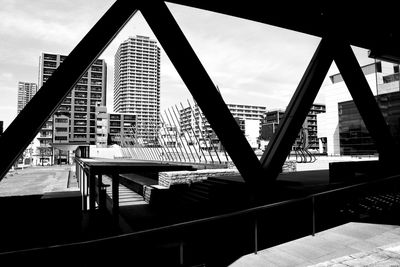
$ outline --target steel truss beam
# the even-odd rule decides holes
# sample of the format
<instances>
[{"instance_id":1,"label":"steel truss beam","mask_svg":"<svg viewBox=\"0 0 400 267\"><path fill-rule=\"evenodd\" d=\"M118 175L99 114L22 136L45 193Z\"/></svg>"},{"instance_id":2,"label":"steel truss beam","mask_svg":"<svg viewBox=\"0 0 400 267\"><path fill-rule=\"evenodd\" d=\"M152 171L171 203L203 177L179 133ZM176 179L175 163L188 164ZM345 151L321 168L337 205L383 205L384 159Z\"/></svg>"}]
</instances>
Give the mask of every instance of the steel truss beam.
<instances>
[{"instance_id":1,"label":"steel truss beam","mask_svg":"<svg viewBox=\"0 0 400 267\"><path fill-rule=\"evenodd\" d=\"M394 141L372 94L368 84L352 52L349 44L325 38L322 39L288 106L283 120L266 151L259 162L215 86L164 2L160 1L133 1L117 0L88 33L47 81L6 130L0 138L0 145L2 152L0 158L0 180L3 178L13 163L33 139L47 120L56 110L77 82L139 8L153 31L204 114L246 182L250 183L259 182L262 177L272 181L277 177L288 153L334 59L369 131L376 143L382 162L393 162L395 153Z\"/></svg>"},{"instance_id":2,"label":"steel truss beam","mask_svg":"<svg viewBox=\"0 0 400 267\"><path fill-rule=\"evenodd\" d=\"M379 153L379 158L382 163L392 163L396 158L396 147L395 142L386 123L369 85L364 75L352 50L350 44L342 41L336 41L332 46L332 51L334 55L334 60L338 68L358 110L371 136L375 142Z\"/></svg>"},{"instance_id":3,"label":"steel truss beam","mask_svg":"<svg viewBox=\"0 0 400 267\"><path fill-rule=\"evenodd\" d=\"M260 176L261 166L259 161L241 131L222 98L216 87L209 76L167 7L164 2L155 1L146 4L144 3L140 10L184 82L206 117L241 174L245 181L251 183L257 180Z\"/></svg>"},{"instance_id":4,"label":"steel truss beam","mask_svg":"<svg viewBox=\"0 0 400 267\"><path fill-rule=\"evenodd\" d=\"M18 115L1 136L0 139L0 147L2 151L0 154L0 182L11 167L13 163L29 144L40 130L42 126L57 109L67 95L93 62L98 58L107 46L135 13L137 9L136 1L129 1L119 0L113 4L110 8L100 19L73 50L63 62Z\"/></svg>"},{"instance_id":5,"label":"steel truss beam","mask_svg":"<svg viewBox=\"0 0 400 267\"><path fill-rule=\"evenodd\" d=\"M326 75L331 65L333 58L330 52L329 41L327 38L322 39L307 68L288 106L285 112L285 114L276 132L273 136L269 144L260 161L265 172L268 176L268 180L276 179L287 157L303 123L316 97Z\"/></svg>"},{"instance_id":6,"label":"steel truss beam","mask_svg":"<svg viewBox=\"0 0 400 267\"><path fill-rule=\"evenodd\" d=\"M333 60L334 59L354 101L372 137L376 143L380 157L381 162L388 165L392 165L396 158L395 156L396 148L394 140L388 128L365 77L349 44L342 41L336 35L334 40L332 37L322 39L297 89L290 102L283 119L277 131L270 142L261 160L262 166L267 174L269 179L276 179L292 146L318 92Z\"/></svg>"}]
</instances>

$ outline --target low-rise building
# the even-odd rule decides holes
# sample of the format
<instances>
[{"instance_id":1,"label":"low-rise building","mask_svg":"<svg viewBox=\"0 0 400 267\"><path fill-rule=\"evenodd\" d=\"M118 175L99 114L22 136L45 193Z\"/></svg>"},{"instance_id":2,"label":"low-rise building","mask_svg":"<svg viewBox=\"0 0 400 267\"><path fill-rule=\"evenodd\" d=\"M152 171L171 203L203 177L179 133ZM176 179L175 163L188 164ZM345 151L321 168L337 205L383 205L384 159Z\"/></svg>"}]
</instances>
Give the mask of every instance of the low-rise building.
<instances>
[{"instance_id":1,"label":"low-rise building","mask_svg":"<svg viewBox=\"0 0 400 267\"><path fill-rule=\"evenodd\" d=\"M136 119L136 115L132 113L107 113L107 108L104 106L97 106L96 109L96 147L106 147L112 144L117 144L121 146L128 146L136 144L141 141L137 138Z\"/></svg>"},{"instance_id":2,"label":"low-rise building","mask_svg":"<svg viewBox=\"0 0 400 267\"><path fill-rule=\"evenodd\" d=\"M301 132L305 134L303 138L297 137L293 145L293 149L303 146L309 150L314 152L318 152L320 148L320 144L318 139L317 122L317 114L324 113L325 111L325 104L320 104L314 103L311 107L304 122L303 121ZM265 118L262 124L261 139L267 141L271 140L272 136L275 134L282 119L284 117L285 111L281 109L277 109L266 112ZM263 146L262 149L266 149Z\"/></svg>"}]
</instances>

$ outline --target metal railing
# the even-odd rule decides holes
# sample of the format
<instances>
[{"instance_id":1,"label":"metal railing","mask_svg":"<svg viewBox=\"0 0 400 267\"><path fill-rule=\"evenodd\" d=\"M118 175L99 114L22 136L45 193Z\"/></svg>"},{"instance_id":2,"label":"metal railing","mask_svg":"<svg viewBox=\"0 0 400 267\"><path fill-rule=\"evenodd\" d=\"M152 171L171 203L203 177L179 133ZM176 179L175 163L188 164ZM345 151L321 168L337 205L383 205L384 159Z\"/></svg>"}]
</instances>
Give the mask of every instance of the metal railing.
<instances>
[{"instance_id":1,"label":"metal railing","mask_svg":"<svg viewBox=\"0 0 400 267\"><path fill-rule=\"evenodd\" d=\"M0 256L4 254L23 253L40 253L49 250L55 249L60 250L64 249L69 250L75 248L81 250L87 247L98 246L107 246L108 242L114 244L120 241L124 243L134 242L136 239L145 237L149 235L153 236L161 233L177 231L195 226L204 225L208 223L221 221L227 219L242 218L240 217L250 216L254 219L253 223L254 245L254 252L256 255L260 248L259 243L259 223L257 217L261 212L268 210L272 208L286 206L292 204L310 200L311 202L312 215L311 219L312 229L311 234L314 236L316 232L316 224L317 216L315 208L316 202L319 197L356 189L359 189L363 187L395 181L397 181L400 177L399 175L395 175L384 178L375 180L371 180L324 191L300 197L259 206L248 208L241 210L193 220L182 222L172 224L121 235L103 238L84 242L80 242L57 246L52 246L28 250L0 253ZM183 239L178 243L179 249L179 260L181 265L183 265L184 254L184 241ZM80 168L84 166L79 163ZM76 176L80 177L79 172Z\"/></svg>"},{"instance_id":2,"label":"metal railing","mask_svg":"<svg viewBox=\"0 0 400 267\"><path fill-rule=\"evenodd\" d=\"M176 105L166 109L156 118L152 122L139 124L126 129L117 135L115 141L121 145L123 153L125 157L139 160L148 160L166 162L179 162L213 164L223 164L232 163L231 159L226 152L220 145L219 139L214 135L209 134L212 130L205 117L199 112L200 108L196 105L192 106L189 101L187 107L180 103L181 109Z\"/></svg>"}]
</instances>

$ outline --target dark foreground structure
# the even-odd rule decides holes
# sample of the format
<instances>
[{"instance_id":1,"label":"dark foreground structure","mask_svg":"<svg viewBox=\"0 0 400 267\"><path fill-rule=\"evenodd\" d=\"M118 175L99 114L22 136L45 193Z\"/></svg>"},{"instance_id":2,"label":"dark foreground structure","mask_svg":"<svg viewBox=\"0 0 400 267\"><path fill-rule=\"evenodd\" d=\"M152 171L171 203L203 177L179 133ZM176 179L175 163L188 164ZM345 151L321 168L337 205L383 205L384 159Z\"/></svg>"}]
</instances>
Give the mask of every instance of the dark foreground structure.
<instances>
[{"instance_id":1,"label":"dark foreground structure","mask_svg":"<svg viewBox=\"0 0 400 267\"><path fill-rule=\"evenodd\" d=\"M207 197L199 195L200 187L175 187L165 195L160 194L152 205L123 208L117 205L118 192L114 190L112 202L103 197L106 186L102 180L103 175L110 176L114 185L120 182L120 175L136 172L119 165L94 171L93 166L83 160L76 162L83 168L87 191L80 193L62 193L39 196L3 198L0 202L3 214L0 224L1 244L0 261L5 262L27 261L51 266L68 263L89 266L108 263L116 264L128 261L140 266L162 265L169 266L225 266L244 254L309 234L352 220L399 223L398 212L398 150L350 46L354 45L371 50L369 56L399 62L400 39L397 24L397 12L390 1L380 2L380 6L361 5L356 8L341 5L303 4L299 5L275 4L265 7L262 2L252 1L241 2L223 1L170 1L172 2L252 20L321 37L320 42L286 110L286 114L263 156L258 160L224 102L221 96L163 1L137 1L117 0L75 48L3 134L0 138L0 146L3 151L0 161L0 178L4 177L11 166L80 78L129 19L140 10L239 171L241 176L226 178L209 178L203 185ZM280 174L285 159L333 61L338 67L379 153L379 162L341 163L330 165L330 171L287 174ZM159 170L156 165L138 171L140 176L151 177ZM374 14L374 20L364 20L367 14Z\"/></svg>"}]
</instances>

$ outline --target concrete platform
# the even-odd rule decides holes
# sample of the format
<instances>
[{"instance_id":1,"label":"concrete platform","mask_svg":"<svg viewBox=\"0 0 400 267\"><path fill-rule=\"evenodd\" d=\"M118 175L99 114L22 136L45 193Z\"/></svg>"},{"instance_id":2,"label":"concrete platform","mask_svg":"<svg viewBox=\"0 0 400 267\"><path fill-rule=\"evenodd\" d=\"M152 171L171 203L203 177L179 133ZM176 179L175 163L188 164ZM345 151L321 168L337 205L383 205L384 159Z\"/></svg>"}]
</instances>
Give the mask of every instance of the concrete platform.
<instances>
[{"instance_id":1,"label":"concrete platform","mask_svg":"<svg viewBox=\"0 0 400 267\"><path fill-rule=\"evenodd\" d=\"M260 251L256 254L250 254L242 257L229 266L231 267L258 266L311 266L315 267L326 266L400 266L400 227L396 225L388 225L361 223L351 222L316 234L315 236L309 236L286 243Z\"/></svg>"},{"instance_id":2,"label":"concrete platform","mask_svg":"<svg viewBox=\"0 0 400 267\"><path fill-rule=\"evenodd\" d=\"M69 191L79 191L78 187L72 187L68 185L69 172L74 169L74 165L55 165L53 166L34 166L8 173L0 184L0 197L13 196L35 195L39 195L50 192Z\"/></svg>"}]
</instances>

